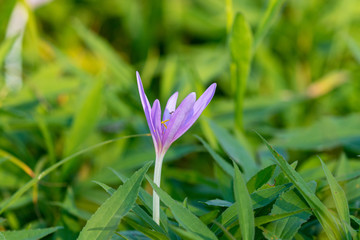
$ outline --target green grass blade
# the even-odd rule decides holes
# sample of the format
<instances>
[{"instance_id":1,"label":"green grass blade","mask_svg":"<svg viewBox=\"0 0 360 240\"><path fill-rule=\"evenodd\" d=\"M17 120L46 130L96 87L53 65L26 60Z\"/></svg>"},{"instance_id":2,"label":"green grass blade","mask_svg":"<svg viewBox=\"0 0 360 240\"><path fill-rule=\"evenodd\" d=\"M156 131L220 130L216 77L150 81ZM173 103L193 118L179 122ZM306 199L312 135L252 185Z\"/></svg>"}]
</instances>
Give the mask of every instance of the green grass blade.
<instances>
[{"instance_id":1,"label":"green grass blade","mask_svg":"<svg viewBox=\"0 0 360 240\"><path fill-rule=\"evenodd\" d=\"M13 231L7 231L1 232L3 235L4 239L9 240L33 240L37 240L57 231L57 230L63 228L61 227L50 227L52 228L34 229L23 230Z\"/></svg>"},{"instance_id":2,"label":"green grass blade","mask_svg":"<svg viewBox=\"0 0 360 240\"><path fill-rule=\"evenodd\" d=\"M15 36L10 38L8 38L0 44L0 66L1 68L3 64L8 52L9 52L14 43L18 37L18 35Z\"/></svg>"},{"instance_id":3,"label":"green grass blade","mask_svg":"<svg viewBox=\"0 0 360 240\"><path fill-rule=\"evenodd\" d=\"M269 181L273 175L275 171L276 165L274 164L275 165L271 165L261 170L252 177L247 183L247 188L250 194L256 190L261 187Z\"/></svg>"},{"instance_id":4,"label":"green grass blade","mask_svg":"<svg viewBox=\"0 0 360 240\"><path fill-rule=\"evenodd\" d=\"M95 183L105 190L111 197L116 191L115 189L111 187L106 184L102 183L98 181L92 181Z\"/></svg>"},{"instance_id":5,"label":"green grass blade","mask_svg":"<svg viewBox=\"0 0 360 240\"><path fill-rule=\"evenodd\" d=\"M343 230L344 230L346 235L346 239L351 239L351 233L348 228L348 226L352 226L350 224L350 215L348 203L344 190L341 187L337 181L323 161L319 158L323 169L330 187L330 188L332 195L336 208L338 214L342 225Z\"/></svg>"},{"instance_id":6,"label":"green grass blade","mask_svg":"<svg viewBox=\"0 0 360 240\"><path fill-rule=\"evenodd\" d=\"M153 205L152 204L152 197L145 189L141 188L140 187L139 196L139 200L142 202L144 207L150 212L152 212ZM161 208L160 211L160 222L161 224L164 228L167 233L168 231L169 226L167 217L165 213ZM127 181L128 178L117 172L116 170L112 169L112 170L117 177L123 182ZM151 217L152 224L153 223L158 226L152 219ZM160 226L158 231L160 231L161 233ZM154 229L157 229L155 226ZM151 226L153 225L151 224L150 224Z\"/></svg>"},{"instance_id":7,"label":"green grass blade","mask_svg":"<svg viewBox=\"0 0 360 240\"><path fill-rule=\"evenodd\" d=\"M296 189L297 188L293 188L279 196L272 208L271 213L272 216L276 216L300 211L302 212L289 217L271 223L266 226L265 229L270 232L279 239L293 239L296 234L299 230L302 224L304 224L310 217L312 215L308 206ZM315 192L316 187L316 183L310 181L311 189Z\"/></svg>"},{"instance_id":8,"label":"green grass blade","mask_svg":"<svg viewBox=\"0 0 360 240\"><path fill-rule=\"evenodd\" d=\"M54 143L48 127L46 122L44 121L43 116L39 115L35 117L37 118L36 119L37 123L45 143L48 153L49 159L51 164L55 164L56 162L56 156L54 147Z\"/></svg>"},{"instance_id":9,"label":"green grass blade","mask_svg":"<svg viewBox=\"0 0 360 240\"><path fill-rule=\"evenodd\" d=\"M143 136L148 136L148 134L141 134L137 135L131 135L113 139L99 143L75 153L61 160L55 164L51 166L42 172L37 176L28 182L14 193L14 194L0 205L0 214L2 213L18 199L28 190L35 185L42 179L50 173L66 163L71 160L85 153L103 146L114 142L119 140Z\"/></svg>"},{"instance_id":10,"label":"green grass blade","mask_svg":"<svg viewBox=\"0 0 360 240\"><path fill-rule=\"evenodd\" d=\"M147 223L155 230L160 233L165 234L166 234L164 230L156 223L153 220L136 202L133 208L134 213L144 220ZM116 190L109 186L103 183L96 181L92 181L97 184L101 187L110 195L112 195ZM141 189L140 190L141 192Z\"/></svg>"},{"instance_id":11,"label":"green grass blade","mask_svg":"<svg viewBox=\"0 0 360 240\"><path fill-rule=\"evenodd\" d=\"M168 240L169 238L167 236L160 232L156 231L154 231L141 225L136 223L136 222L129 219L126 219L126 222L135 229L141 232L147 236L151 239L156 240ZM154 223L156 224L155 221Z\"/></svg>"},{"instance_id":12,"label":"green grass blade","mask_svg":"<svg viewBox=\"0 0 360 240\"><path fill-rule=\"evenodd\" d=\"M182 238L180 239L189 240L202 240L202 238L195 234L191 232L186 231L178 227L176 227L172 225L170 225L171 230L172 230L178 235Z\"/></svg>"},{"instance_id":13,"label":"green grass blade","mask_svg":"<svg viewBox=\"0 0 360 240\"><path fill-rule=\"evenodd\" d=\"M213 121L209 121L212 129L221 146L229 157L238 164L242 169L247 180L256 173L258 169L254 158L245 146L245 143L241 143L223 128L218 125Z\"/></svg>"},{"instance_id":14,"label":"green grass blade","mask_svg":"<svg viewBox=\"0 0 360 240\"><path fill-rule=\"evenodd\" d=\"M282 193L288 189L291 185L292 184L284 184L282 185L281 185L269 188L259 190L254 192L250 194L252 200L253 208L254 209L260 208L265 206L269 204L273 201Z\"/></svg>"},{"instance_id":15,"label":"green grass blade","mask_svg":"<svg viewBox=\"0 0 360 240\"><path fill-rule=\"evenodd\" d=\"M202 139L201 137L197 136L195 137L203 144L205 148L210 154L218 165L230 176L233 176L234 171L232 165L227 162L211 148L209 144Z\"/></svg>"},{"instance_id":16,"label":"green grass blade","mask_svg":"<svg viewBox=\"0 0 360 240\"><path fill-rule=\"evenodd\" d=\"M188 209L186 208L180 203L171 198L168 194L155 185L150 178L146 177L148 181L159 196L161 200L165 205L169 207L172 213L179 224L188 231L199 236L203 239L208 239L206 240L214 239L218 239L213 232L197 217Z\"/></svg>"},{"instance_id":17,"label":"green grass blade","mask_svg":"<svg viewBox=\"0 0 360 240\"><path fill-rule=\"evenodd\" d=\"M264 189L257 191L256 191L251 194L250 194L252 205L252 209L255 209L260 208L266 206L275 200L282 193L288 189L291 184L285 184L283 185L277 186L272 188ZM236 219L237 216L236 205L234 204L229 207L218 217L217 222L226 227L227 227L233 223ZM218 228L214 225L212 229L217 231Z\"/></svg>"},{"instance_id":18,"label":"green grass blade","mask_svg":"<svg viewBox=\"0 0 360 240\"><path fill-rule=\"evenodd\" d=\"M360 63L360 47L358 43L350 36L346 36L345 39L347 43L349 49L353 56L359 65Z\"/></svg>"},{"instance_id":19,"label":"green grass blade","mask_svg":"<svg viewBox=\"0 0 360 240\"><path fill-rule=\"evenodd\" d=\"M322 226L324 231L330 239L341 239L345 236L339 225L339 221L329 211L326 207L311 190L309 186L308 186L303 178L292 168L290 164L288 164L282 156L276 152L270 144L259 134L258 134L270 151L280 167L284 173L289 179L296 187L305 199L312 209L315 215Z\"/></svg>"},{"instance_id":20,"label":"green grass blade","mask_svg":"<svg viewBox=\"0 0 360 240\"><path fill-rule=\"evenodd\" d=\"M79 22L75 22L74 26L79 36L100 58L106 62L106 66L108 67L110 71L115 76L113 79L117 80L117 83L121 84L122 87L127 88L131 85L130 84L135 82L135 72L130 65L127 64L121 57L117 55L113 48L103 39L96 34L89 30L83 25Z\"/></svg>"},{"instance_id":21,"label":"green grass blade","mask_svg":"<svg viewBox=\"0 0 360 240\"><path fill-rule=\"evenodd\" d=\"M66 196L63 202L57 202L51 203L55 206L59 206L60 207L67 212L77 217L86 221L91 218L91 213L85 210L81 209L76 206L74 194L72 188L68 188Z\"/></svg>"},{"instance_id":22,"label":"green grass blade","mask_svg":"<svg viewBox=\"0 0 360 240\"><path fill-rule=\"evenodd\" d=\"M255 228L253 208L251 198L248 192L245 181L237 165L234 162L234 168L235 172L234 177L234 193L236 202L233 204L236 205L241 233L243 239L249 240L254 239L255 235Z\"/></svg>"},{"instance_id":23,"label":"green grass blade","mask_svg":"<svg viewBox=\"0 0 360 240\"><path fill-rule=\"evenodd\" d=\"M229 45L232 59L231 66L231 84L234 90L235 96L235 127L240 133L243 128L243 105L248 76L250 71L251 62L252 56L252 44L253 42L251 29L248 23L245 18L241 13L237 13L234 20L231 34L230 35Z\"/></svg>"},{"instance_id":24,"label":"green grass blade","mask_svg":"<svg viewBox=\"0 0 360 240\"><path fill-rule=\"evenodd\" d=\"M81 143L83 143L95 127L96 122L98 118L99 112L101 105L102 91L103 87L103 83L102 79L98 79L91 88L90 88L82 102L81 106L79 110L75 116L69 133L66 139L66 143L64 151L65 156L69 155L73 153L77 150Z\"/></svg>"},{"instance_id":25,"label":"green grass blade","mask_svg":"<svg viewBox=\"0 0 360 240\"><path fill-rule=\"evenodd\" d=\"M10 0L6 1L2 1L1 3L0 16L0 39L4 39L6 34L6 32L11 15L15 6L18 2L17 0Z\"/></svg>"},{"instance_id":26,"label":"green grass blade","mask_svg":"<svg viewBox=\"0 0 360 240\"><path fill-rule=\"evenodd\" d=\"M290 217L297 214L302 212L306 210L305 209L301 209L296 211L285 213L272 215L268 215L257 217L255 219L255 226L258 226L266 224L279 220Z\"/></svg>"},{"instance_id":27,"label":"green grass blade","mask_svg":"<svg viewBox=\"0 0 360 240\"><path fill-rule=\"evenodd\" d=\"M142 168L133 174L131 178L130 178L113 193L112 196L105 201L92 216L88 221L85 226L80 233L78 240L105 239L103 240L110 239L113 234L117 228L119 223L121 219L132 207L135 202L143 179L147 171L152 163L150 162L146 164Z\"/></svg>"},{"instance_id":28,"label":"green grass blade","mask_svg":"<svg viewBox=\"0 0 360 240\"><path fill-rule=\"evenodd\" d=\"M64 156L67 156L75 152L81 145L89 136L93 131L96 125L102 105L101 102L102 97L103 81L102 79L97 79L97 80L88 92L82 103L80 109L75 116L69 133L65 141ZM77 168L78 162L74 161L64 165L62 172L63 177L65 178L73 173Z\"/></svg>"},{"instance_id":29,"label":"green grass blade","mask_svg":"<svg viewBox=\"0 0 360 240\"><path fill-rule=\"evenodd\" d=\"M253 47L255 51L266 34L273 23L276 17L279 13L283 4L284 4L285 0L273 0L269 1L269 4L264 15L263 16L262 20L261 20L254 37L254 45Z\"/></svg>"},{"instance_id":30,"label":"green grass blade","mask_svg":"<svg viewBox=\"0 0 360 240\"><path fill-rule=\"evenodd\" d=\"M360 219L352 215L351 214L351 219L356 222L359 226L360 228Z\"/></svg>"}]
</instances>

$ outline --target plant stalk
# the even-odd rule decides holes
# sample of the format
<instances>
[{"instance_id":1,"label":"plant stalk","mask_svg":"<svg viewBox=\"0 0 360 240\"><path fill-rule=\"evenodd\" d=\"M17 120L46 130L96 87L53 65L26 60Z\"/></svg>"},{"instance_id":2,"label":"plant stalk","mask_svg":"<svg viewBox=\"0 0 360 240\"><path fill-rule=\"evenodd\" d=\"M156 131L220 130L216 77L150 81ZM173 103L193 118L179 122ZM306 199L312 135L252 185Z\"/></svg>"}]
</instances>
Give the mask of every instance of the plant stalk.
<instances>
[{"instance_id":1,"label":"plant stalk","mask_svg":"<svg viewBox=\"0 0 360 240\"><path fill-rule=\"evenodd\" d=\"M156 154L155 168L154 171L154 182L160 189L161 175L161 171L163 159L163 154ZM159 226L160 224L160 200L158 194L153 189L153 219Z\"/></svg>"}]
</instances>

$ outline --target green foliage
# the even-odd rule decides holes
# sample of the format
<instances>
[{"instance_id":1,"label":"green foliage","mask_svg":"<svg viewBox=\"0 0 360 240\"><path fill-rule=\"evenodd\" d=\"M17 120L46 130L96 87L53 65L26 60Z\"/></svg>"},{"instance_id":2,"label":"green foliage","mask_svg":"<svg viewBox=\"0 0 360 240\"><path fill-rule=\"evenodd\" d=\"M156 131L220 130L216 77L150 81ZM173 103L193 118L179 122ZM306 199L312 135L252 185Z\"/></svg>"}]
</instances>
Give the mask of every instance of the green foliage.
<instances>
[{"instance_id":1,"label":"green foliage","mask_svg":"<svg viewBox=\"0 0 360 240\"><path fill-rule=\"evenodd\" d=\"M277 163L280 167L284 173L294 185L295 185L312 209L315 216L316 216L323 227L325 232L330 239L339 239L345 236L343 231L345 230L340 228L338 219L330 213L330 212L326 207L311 190L302 177L286 162L284 158L271 147L265 139L263 140L277 161Z\"/></svg>"},{"instance_id":2,"label":"green foliage","mask_svg":"<svg viewBox=\"0 0 360 240\"><path fill-rule=\"evenodd\" d=\"M251 200L249 193L248 193L245 181L238 167L234 164L235 173L234 176L234 187L235 201L234 205L236 206L236 210L238 215L238 218L242 239L254 239L255 236L254 217Z\"/></svg>"},{"instance_id":3,"label":"green foliage","mask_svg":"<svg viewBox=\"0 0 360 240\"><path fill-rule=\"evenodd\" d=\"M273 176L276 166L277 165L271 165L267 167L258 171L247 183L247 188L249 191L249 193L251 193L260 188L270 180Z\"/></svg>"},{"instance_id":4,"label":"green foliage","mask_svg":"<svg viewBox=\"0 0 360 240\"><path fill-rule=\"evenodd\" d=\"M7 54L8 53L15 42L18 36L14 36L14 37L9 38L4 41L0 46L0 66L2 66Z\"/></svg>"},{"instance_id":5,"label":"green foliage","mask_svg":"<svg viewBox=\"0 0 360 240\"><path fill-rule=\"evenodd\" d=\"M255 161L251 154L244 144L238 141L225 130L213 122L210 122L210 125L221 146L231 159L237 163L243 170L246 177L248 178L254 174L257 170L257 166Z\"/></svg>"},{"instance_id":6,"label":"green foliage","mask_svg":"<svg viewBox=\"0 0 360 240\"><path fill-rule=\"evenodd\" d=\"M271 213L272 216L276 216L284 214L291 214L289 217L281 220L272 222L266 226L266 230L272 233L272 236L282 239L292 239L298 231L302 224L308 220L311 215L310 210L307 205L304 201L299 195L298 191L293 188L282 194L280 196L276 201L272 208ZM295 211L297 214L292 215Z\"/></svg>"},{"instance_id":7,"label":"green foliage","mask_svg":"<svg viewBox=\"0 0 360 240\"><path fill-rule=\"evenodd\" d=\"M94 83L87 95L83 101L81 106L79 110L75 116L69 133L65 140L64 152L64 156L68 156L78 150L82 143L88 138L92 131L95 127L100 113L101 102L102 96L103 83L100 78L96 83ZM72 173L76 170L77 162L73 161L64 165L63 172L64 178Z\"/></svg>"},{"instance_id":8,"label":"green foliage","mask_svg":"<svg viewBox=\"0 0 360 240\"><path fill-rule=\"evenodd\" d=\"M40 6L26 6L28 18L21 45L21 72L22 88L17 90L10 87L9 66L4 62L17 37L6 38L15 4L35 1L2 0L0 7L0 239L43 239L70 240L79 238L124 239L339 239L360 239L360 167L360 97L360 51L359 18L360 6L357 0L323 1L247 0L243 1L221 0L197 1L169 0L151 1L48 1ZM137 91L135 70L140 71L150 103L159 98L163 110L168 97L175 91L179 92L178 104L191 91L199 96L213 82L218 83L215 95L197 123L173 144L165 156L160 189L153 186L161 197L160 226L152 218L152 167L146 163L155 159L154 148ZM149 183L142 180L148 167ZM262 142L254 130L270 142Z\"/></svg>"},{"instance_id":9,"label":"green foliage","mask_svg":"<svg viewBox=\"0 0 360 240\"><path fill-rule=\"evenodd\" d=\"M252 55L252 46L253 42L251 29L243 14L237 13L235 17L230 38L229 44L232 60L230 67L231 73L231 85L235 94L235 126L240 132L243 128L243 109L245 92L247 84L248 76L250 71Z\"/></svg>"},{"instance_id":10,"label":"green foliage","mask_svg":"<svg viewBox=\"0 0 360 240\"><path fill-rule=\"evenodd\" d=\"M61 227L51 227L53 228L33 229L24 230L14 231L6 231L1 233L0 237L2 237L2 239L9 240L13 239L22 240L36 240L44 237L58 230L59 229L61 229Z\"/></svg>"},{"instance_id":11,"label":"green foliage","mask_svg":"<svg viewBox=\"0 0 360 240\"><path fill-rule=\"evenodd\" d=\"M330 187L334 202L337 210L338 216L342 226L342 229L345 231L346 239L351 239L351 234L349 228L351 228L350 222L350 218L348 202L344 191L331 173L330 171L321 159L320 160L323 168L328 182Z\"/></svg>"},{"instance_id":12,"label":"green foliage","mask_svg":"<svg viewBox=\"0 0 360 240\"><path fill-rule=\"evenodd\" d=\"M210 231L204 223L198 218L188 209L181 204L170 197L169 195L154 184L151 179L148 178L148 181L159 196L162 202L168 207L169 207L178 223L184 228L188 231L198 236L202 239L217 239L214 233Z\"/></svg>"},{"instance_id":13,"label":"green foliage","mask_svg":"<svg viewBox=\"0 0 360 240\"><path fill-rule=\"evenodd\" d=\"M145 175L151 164L152 163L148 163L142 168L138 171L121 186L114 192L112 193L111 197L107 199L91 217L87 222L85 226L80 233L78 239L110 239L117 227L120 222L121 218L129 211L130 211L133 205L136 200L142 181Z\"/></svg>"},{"instance_id":14,"label":"green foliage","mask_svg":"<svg viewBox=\"0 0 360 240\"><path fill-rule=\"evenodd\" d=\"M257 48L261 41L269 30L270 26L274 23L275 19L279 13L285 1L286 0L270 0L269 3L265 13L263 16L262 20L261 20L254 37L254 41L253 48L255 49Z\"/></svg>"}]
</instances>

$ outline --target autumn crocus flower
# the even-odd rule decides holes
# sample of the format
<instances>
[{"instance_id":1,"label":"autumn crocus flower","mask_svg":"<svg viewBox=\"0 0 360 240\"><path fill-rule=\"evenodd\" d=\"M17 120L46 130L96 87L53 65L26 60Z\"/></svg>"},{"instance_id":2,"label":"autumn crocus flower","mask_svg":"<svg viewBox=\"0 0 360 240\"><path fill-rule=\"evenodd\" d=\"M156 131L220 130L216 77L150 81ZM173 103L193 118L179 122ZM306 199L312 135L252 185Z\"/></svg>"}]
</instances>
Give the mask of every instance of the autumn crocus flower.
<instances>
[{"instance_id":1,"label":"autumn crocus flower","mask_svg":"<svg viewBox=\"0 0 360 240\"><path fill-rule=\"evenodd\" d=\"M161 118L161 110L160 103L157 98L151 106L144 91L141 79L139 73L136 71L138 88L141 101L145 114L152 137L156 153L156 157L154 175L154 183L160 187L161 169L164 156L171 144L181 136L194 124L213 97L216 87L216 83L211 84L206 91L202 94L198 100L196 100L196 94L192 91L182 102L176 109L176 104L178 96L178 92L175 92L169 99L164 110L163 116ZM153 191L153 218L156 223L159 224L160 205L159 198L155 191Z\"/></svg>"}]
</instances>

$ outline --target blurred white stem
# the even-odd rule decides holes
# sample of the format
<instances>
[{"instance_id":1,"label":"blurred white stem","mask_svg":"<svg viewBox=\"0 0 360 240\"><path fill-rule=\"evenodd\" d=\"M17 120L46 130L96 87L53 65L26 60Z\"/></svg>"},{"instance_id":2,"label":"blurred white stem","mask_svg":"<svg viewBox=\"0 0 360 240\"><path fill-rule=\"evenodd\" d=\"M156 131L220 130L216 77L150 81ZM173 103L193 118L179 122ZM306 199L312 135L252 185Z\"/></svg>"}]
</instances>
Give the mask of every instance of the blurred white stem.
<instances>
[{"instance_id":1,"label":"blurred white stem","mask_svg":"<svg viewBox=\"0 0 360 240\"><path fill-rule=\"evenodd\" d=\"M5 59L5 77L6 85L11 91L16 91L20 89L22 85L22 60L21 62L22 44L23 36L25 27L28 20L28 13L24 5L20 2L16 4L16 5L11 15L7 29L6 36L8 38L18 35L18 36L13 45L11 49Z\"/></svg>"},{"instance_id":2,"label":"blurred white stem","mask_svg":"<svg viewBox=\"0 0 360 240\"><path fill-rule=\"evenodd\" d=\"M164 156L161 154L156 154L155 168L154 171L154 183L159 187L160 187L161 177L161 171L163 159ZM153 219L159 226L160 224L160 200L158 195L153 189Z\"/></svg>"},{"instance_id":3,"label":"blurred white stem","mask_svg":"<svg viewBox=\"0 0 360 240\"><path fill-rule=\"evenodd\" d=\"M19 90L22 86L23 82L22 77L22 45L24 32L29 18L28 10L24 2L19 1L15 6L13 11L10 17L6 32L6 38L9 38L17 36L17 38L5 59L5 79L6 85L11 91L15 91ZM34 9L52 0L25 0L30 8Z\"/></svg>"}]
</instances>

